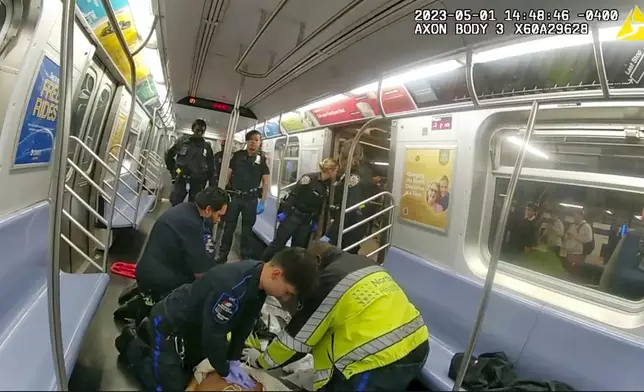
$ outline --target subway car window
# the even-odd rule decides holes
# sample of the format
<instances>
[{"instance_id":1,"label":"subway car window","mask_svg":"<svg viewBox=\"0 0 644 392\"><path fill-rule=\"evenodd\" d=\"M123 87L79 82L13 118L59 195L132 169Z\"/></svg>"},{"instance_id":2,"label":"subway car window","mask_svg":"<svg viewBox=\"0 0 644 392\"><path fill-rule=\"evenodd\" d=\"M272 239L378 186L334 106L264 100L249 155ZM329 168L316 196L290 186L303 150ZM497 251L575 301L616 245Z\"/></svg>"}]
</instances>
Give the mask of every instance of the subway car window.
<instances>
[{"instance_id":1,"label":"subway car window","mask_svg":"<svg viewBox=\"0 0 644 392\"><path fill-rule=\"evenodd\" d=\"M644 267L642 245L644 192L628 192L614 189L610 182L597 185L603 174L641 177L642 162L641 157L641 145L627 143L617 138L600 143L598 138L586 137L587 144L582 143L581 138L560 138L535 136L535 142L529 144L525 159L525 168L552 169L541 176L532 174L530 180L519 180L513 200L502 244L500 260L507 263L574 284L633 301L644 300ZM496 175L488 247L492 248L495 233L509 180L507 175ZM581 171L598 173L594 186L564 184L555 175L566 171ZM513 166L520 143L506 136L501 143L501 166Z\"/></svg>"},{"instance_id":2,"label":"subway car window","mask_svg":"<svg viewBox=\"0 0 644 392\"><path fill-rule=\"evenodd\" d=\"M74 103L71 122L71 136L82 136L82 128L90 100L96 84L96 73L90 68L89 68L83 79L80 91ZM73 158L74 152L71 148L68 154L70 158Z\"/></svg>"},{"instance_id":3,"label":"subway car window","mask_svg":"<svg viewBox=\"0 0 644 392\"><path fill-rule=\"evenodd\" d=\"M531 141L525 157L524 167L529 168L548 169L570 171L580 171L607 174L640 177L644 176L644 144L630 142L624 139L624 131L615 131L613 137L565 136L547 136L535 135ZM501 144L500 166L513 166L515 162L522 143L522 136L517 134L510 134L503 137Z\"/></svg>"},{"instance_id":4,"label":"subway car window","mask_svg":"<svg viewBox=\"0 0 644 392\"><path fill-rule=\"evenodd\" d=\"M111 88L106 86L102 90L99 95L98 100L94 109L91 120L84 139L85 143L93 150L95 151L98 145L102 129L106 121L112 94ZM81 161L81 168L85 170L89 169L91 160L88 154L83 150Z\"/></svg>"},{"instance_id":5,"label":"subway car window","mask_svg":"<svg viewBox=\"0 0 644 392\"><path fill-rule=\"evenodd\" d=\"M8 10L7 5L2 1L0 1L0 44L2 44L6 34L6 30L7 30L9 25Z\"/></svg>"}]
</instances>

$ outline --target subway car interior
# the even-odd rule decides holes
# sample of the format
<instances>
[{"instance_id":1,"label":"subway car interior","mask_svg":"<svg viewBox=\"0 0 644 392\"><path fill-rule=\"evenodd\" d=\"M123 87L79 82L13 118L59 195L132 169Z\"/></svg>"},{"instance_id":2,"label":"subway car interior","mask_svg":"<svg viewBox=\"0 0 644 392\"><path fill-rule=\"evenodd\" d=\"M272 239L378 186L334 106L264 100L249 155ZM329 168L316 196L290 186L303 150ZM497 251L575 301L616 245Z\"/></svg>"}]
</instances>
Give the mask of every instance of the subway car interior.
<instances>
[{"instance_id":1,"label":"subway car interior","mask_svg":"<svg viewBox=\"0 0 644 392\"><path fill-rule=\"evenodd\" d=\"M155 220L170 207L171 176L166 166L166 151L201 118L208 124L204 137L216 152L222 150L226 168L231 153L246 148L246 134L253 129L262 134L261 150L270 170L270 193L253 227L252 252L258 258L276 234L279 204L304 174L316 172L323 158L339 158L343 149L372 172L373 195L354 205L335 203L341 215L364 206L365 237L353 245L340 241L350 227L341 226L338 246L345 251L354 247L388 271L421 314L430 332L430 353L420 375L407 390L463 390L468 360L450 375L453 356L503 352L521 379L560 381L575 390L642 390L644 383L644 223L644 13L633 1L545 0L537 4L518 1L411 0L189 0L0 0L0 390L142 390L142 386L119 359L114 343L121 326L112 318L120 293L134 281L114 271L114 262L135 265ZM335 191L347 190L352 180L350 165L343 165ZM239 261L239 226L228 263ZM326 212L313 239L321 238L332 217Z\"/></svg>"}]
</instances>

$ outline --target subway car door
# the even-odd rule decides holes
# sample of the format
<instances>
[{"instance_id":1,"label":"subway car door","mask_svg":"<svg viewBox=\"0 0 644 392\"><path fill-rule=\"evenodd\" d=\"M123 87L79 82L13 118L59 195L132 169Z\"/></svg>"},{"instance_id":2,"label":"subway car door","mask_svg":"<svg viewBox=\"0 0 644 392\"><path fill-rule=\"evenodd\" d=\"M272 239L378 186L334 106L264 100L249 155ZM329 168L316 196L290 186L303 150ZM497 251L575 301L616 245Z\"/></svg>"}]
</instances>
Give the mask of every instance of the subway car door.
<instances>
[{"instance_id":1,"label":"subway car door","mask_svg":"<svg viewBox=\"0 0 644 392\"><path fill-rule=\"evenodd\" d=\"M96 62L92 62L86 75L90 75L94 80L94 84L81 87L76 101L79 110L83 110L83 120L78 119L79 126L76 136L82 141L83 146L74 143L70 143L73 162L91 179L95 170L100 169L93 158L91 152L96 153L104 130L116 87L114 82L101 65ZM94 257L98 246L90 239L75 225L70 222L68 226L71 241L85 254ZM84 176L76 173L67 181L73 191L91 207L95 204L91 202L94 189ZM77 222L85 228L89 228L93 219L87 209L82 206L80 202L71 198L70 213ZM72 273L85 268L89 265L87 260L77 252L71 252L70 257L62 260L69 260L69 269Z\"/></svg>"}]
</instances>

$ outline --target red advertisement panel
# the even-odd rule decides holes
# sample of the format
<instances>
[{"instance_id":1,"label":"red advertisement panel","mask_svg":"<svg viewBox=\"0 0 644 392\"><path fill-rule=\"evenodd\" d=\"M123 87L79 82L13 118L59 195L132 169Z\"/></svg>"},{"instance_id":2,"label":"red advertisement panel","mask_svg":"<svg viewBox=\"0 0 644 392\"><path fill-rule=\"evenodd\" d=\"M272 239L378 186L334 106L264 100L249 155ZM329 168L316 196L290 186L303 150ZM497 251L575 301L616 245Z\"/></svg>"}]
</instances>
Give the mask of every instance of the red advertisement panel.
<instances>
[{"instance_id":1,"label":"red advertisement panel","mask_svg":"<svg viewBox=\"0 0 644 392\"><path fill-rule=\"evenodd\" d=\"M371 92L364 94L349 96L344 100L319 108L311 110L311 113L319 125L329 125L344 122L372 117L380 114L380 110L377 99L377 92ZM404 86L397 86L383 89L382 97L384 110L388 114L401 112L415 110L416 106L409 94Z\"/></svg>"}]
</instances>

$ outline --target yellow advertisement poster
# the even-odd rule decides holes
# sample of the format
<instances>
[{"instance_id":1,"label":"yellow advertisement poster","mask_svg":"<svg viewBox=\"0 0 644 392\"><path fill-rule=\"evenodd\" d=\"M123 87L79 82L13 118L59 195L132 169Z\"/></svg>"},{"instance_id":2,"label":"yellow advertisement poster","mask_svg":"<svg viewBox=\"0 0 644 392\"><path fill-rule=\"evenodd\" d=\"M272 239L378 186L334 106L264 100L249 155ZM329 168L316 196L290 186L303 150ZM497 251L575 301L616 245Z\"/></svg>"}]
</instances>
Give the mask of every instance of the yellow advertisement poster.
<instances>
[{"instance_id":1,"label":"yellow advertisement poster","mask_svg":"<svg viewBox=\"0 0 644 392\"><path fill-rule=\"evenodd\" d=\"M109 146L109 151L116 154L112 149L115 145L120 144L123 138L124 133L127 121L127 117L123 114L119 112L114 129L110 137Z\"/></svg>"},{"instance_id":2,"label":"yellow advertisement poster","mask_svg":"<svg viewBox=\"0 0 644 392\"><path fill-rule=\"evenodd\" d=\"M449 202L453 179L453 171L456 154L456 147L442 147L432 148L408 147L405 152L402 192L400 203L400 218L440 231L446 232L448 223L451 206Z\"/></svg>"}]
</instances>

